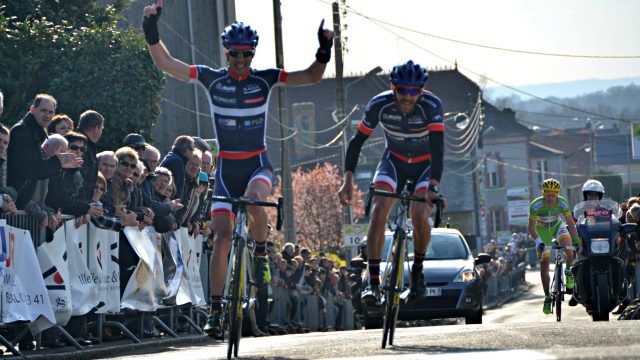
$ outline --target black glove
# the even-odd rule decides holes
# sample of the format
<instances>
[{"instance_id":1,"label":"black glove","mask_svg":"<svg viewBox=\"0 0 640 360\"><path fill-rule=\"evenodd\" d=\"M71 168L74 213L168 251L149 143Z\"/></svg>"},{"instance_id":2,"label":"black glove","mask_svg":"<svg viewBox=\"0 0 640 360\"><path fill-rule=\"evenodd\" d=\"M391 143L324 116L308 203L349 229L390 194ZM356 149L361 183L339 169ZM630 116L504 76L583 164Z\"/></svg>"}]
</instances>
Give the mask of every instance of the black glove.
<instances>
[{"instance_id":1,"label":"black glove","mask_svg":"<svg viewBox=\"0 0 640 360\"><path fill-rule=\"evenodd\" d=\"M316 53L316 60L321 63L325 64L329 62L331 57L331 49L333 45L333 39L328 39L324 34L324 27L323 29L324 22L323 18L319 27L318 31L318 35L319 47Z\"/></svg>"},{"instance_id":2,"label":"black glove","mask_svg":"<svg viewBox=\"0 0 640 360\"><path fill-rule=\"evenodd\" d=\"M161 7L156 7L157 11L157 14L143 17L142 26L146 41L150 45L156 44L160 41L158 29L157 24L159 18L161 14Z\"/></svg>"}]
</instances>

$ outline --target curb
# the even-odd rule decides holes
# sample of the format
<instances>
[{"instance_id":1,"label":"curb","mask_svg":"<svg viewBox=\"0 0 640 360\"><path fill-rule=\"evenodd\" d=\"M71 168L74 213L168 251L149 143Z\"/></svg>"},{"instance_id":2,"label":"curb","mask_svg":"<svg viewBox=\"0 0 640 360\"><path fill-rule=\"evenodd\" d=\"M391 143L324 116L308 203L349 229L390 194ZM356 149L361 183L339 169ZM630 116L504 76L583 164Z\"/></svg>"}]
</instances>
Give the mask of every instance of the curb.
<instances>
[{"instance_id":1,"label":"curb","mask_svg":"<svg viewBox=\"0 0 640 360\"><path fill-rule=\"evenodd\" d=\"M33 351L23 352L24 358L28 359L67 360L84 360L100 358L113 358L115 355L120 356L130 353L136 353L145 350L153 349L157 352L167 350L171 347L181 347L185 345L195 345L209 343L222 343L219 341L213 340L204 335L187 335L176 338L167 338L151 339L138 343L132 343L128 340L121 340L108 343L108 345L102 344L89 346L82 350L69 350L70 346L63 349ZM10 358L18 359L21 358L16 356L10 357L5 355L5 358L12 359Z\"/></svg>"}]
</instances>

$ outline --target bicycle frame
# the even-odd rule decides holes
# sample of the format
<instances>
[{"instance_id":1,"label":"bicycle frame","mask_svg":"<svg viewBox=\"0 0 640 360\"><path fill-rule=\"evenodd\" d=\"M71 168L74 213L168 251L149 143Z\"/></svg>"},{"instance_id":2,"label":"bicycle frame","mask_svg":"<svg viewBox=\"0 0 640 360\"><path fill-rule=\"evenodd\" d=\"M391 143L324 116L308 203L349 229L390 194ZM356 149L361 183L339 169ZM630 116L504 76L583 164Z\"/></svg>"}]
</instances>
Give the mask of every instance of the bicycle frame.
<instances>
[{"instance_id":1,"label":"bicycle frame","mask_svg":"<svg viewBox=\"0 0 640 360\"><path fill-rule=\"evenodd\" d=\"M248 223L247 206L264 206L277 208L277 222L276 229L280 230L282 226L282 210L283 200L280 196L277 204L244 198L233 198L213 197L213 201L227 202L238 206L238 210L235 228L231 241L231 245L222 298L225 310L225 320L223 324L223 338L225 327L229 327L228 349L227 358L231 358L232 352L234 357L238 356L239 343L242 332L242 322L244 311L249 311L249 305L252 300L248 285L253 283L249 248L248 243Z\"/></svg>"},{"instance_id":2,"label":"bicycle frame","mask_svg":"<svg viewBox=\"0 0 640 360\"><path fill-rule=\"evenodd\" d=\"M551 248L555 250L555 265L554 274L551 285L551 291L550 291L553 307L555 307L556 319L559 323L561 320L561 306L566 290L563 278L563 266L565 254L564 255L565 248L555 239L553 239Z\"/></svg>"},{"instance_id":3,"label":"bicycle frame","mask_svg":"<svg viewBox=\"0 0 640 360\"><path fill-rule=\"evenodd\" d=\"M405 301L410 292L411 284L411 280L409 276L409 288L404 290L404 279L405 263L408 267L408 255L407 251L408 247L408 227L407 214L409 207L411 201L427 202L424 196L412 196L409 190L409 183L400 194L393 193L386 191L376 190L373 184L370 186L365 208L365 212L368 217L372 199L374 195L394 198L399 200L394 231L393 242L387 253L386 260L387 267L382 278L381 288L384 292L384 300L383 331L382 348L385 348L388 340L389 345L393 345L393 341L401 300ZM441 216L441 200L437 199L436 204L435 224L439 224Z\"/></svg>"}]
</instances>

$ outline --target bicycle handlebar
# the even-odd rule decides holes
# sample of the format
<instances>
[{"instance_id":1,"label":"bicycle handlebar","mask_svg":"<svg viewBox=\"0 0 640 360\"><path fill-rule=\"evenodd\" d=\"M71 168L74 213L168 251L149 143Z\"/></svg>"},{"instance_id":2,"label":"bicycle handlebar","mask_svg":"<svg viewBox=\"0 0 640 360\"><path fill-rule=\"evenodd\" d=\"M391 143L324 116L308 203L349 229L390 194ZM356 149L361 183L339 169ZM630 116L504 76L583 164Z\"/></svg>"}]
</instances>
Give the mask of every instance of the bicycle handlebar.
<instances>
[{"instance_id":1,"label":"bicycle handlebar","mask_svg":"<svg viewBox=\"0 0 640 360\"><path fill-rule=\"evenodd\" d=\"M416 196L405 194L399 194L387 191L380 190L376 190L374 184L371 184L368 191L365 203L365 214L368 218L370 215L370 211L373 195L395 198L400 200L411 201L426 202L426 198L421 196ZM436 211L434 221L434 227L438 227L440 225L442 218L442 201L443 195L439 193L439 197L433 202L436 207Z\"/></svg>"},{"instance_id":2,"label":"bicycle handlebar","mask_svg":"<svg viewBox=\"0 0 640 360\"><path fill-rule=\"evenodd\" d=\"M283 205L283 197L278 197L277 203L254 200L249 198L243 197L235 198L231 198L216 196L211 196L212 200L216 202L223 202L233 204L231 205L250 206L275 207L277 210L277 217L276 230L280 231L282 227L283 221L282 211Z\"/></svg>"}]
</instances>

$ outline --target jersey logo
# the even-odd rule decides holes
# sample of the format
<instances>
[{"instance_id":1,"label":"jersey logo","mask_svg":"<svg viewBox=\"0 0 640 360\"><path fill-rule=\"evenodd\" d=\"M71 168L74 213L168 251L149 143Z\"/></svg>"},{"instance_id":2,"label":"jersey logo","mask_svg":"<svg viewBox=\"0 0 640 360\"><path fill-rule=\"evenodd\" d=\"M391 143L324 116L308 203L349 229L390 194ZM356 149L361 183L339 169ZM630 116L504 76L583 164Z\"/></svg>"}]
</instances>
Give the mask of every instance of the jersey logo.
<instances>
[{"instance_id":1,"label":"jersey logo","mask_svg":"<svg viewBox=\"0 0 640 360\"><path fill-rule=\"evenodd\" d=\"M214 95L213 98L215 102L227 104L236 104L236 99L232 98L223 97Z\"/></svg>"},{"instance_id":2,"label":"jersey logo","mask_svg":"<svg viewBox=\"0 0 640 360\"><path fill-rule=\"evenodd\" d=\"M218 90L222 92L231 93L235 93L236 91L236 86L232 85L225 85L221 83L217 83L216 86L216 90Z\"/></svg>"},{"instance_id":3,"label":"jersey logo","mask_svg":"<svg viewBox=\"0 0 640 360\"><path fill-rule=\"evenodd\" d=\"M247 84L243 89L243 93L245 94L249 94L259 92L262 90L259 85L253 84Z\"/></svg>"},{"instance_id":4,"label":"jersey logo","mask_svg":"<svg viewBox=\"0 0 640 360\"><path fill-rule=\"evenodd\" d=\"M220 126L235 127L236 125L236 120L234 119L218 119L218 123Z\"/></svg>"},{"instance_id":5,"label":"jersey logo","mask_svg":"<svg viewBox=\"0 0 640 360\"><path fill-rule=\"evenodd\" d=\"M260 97L252 99L246 99L245 98L244 103L250 104L254 103L258 103L264 101L265 98L263 96L261 97Z\"/></svg>"}]
</instances>

